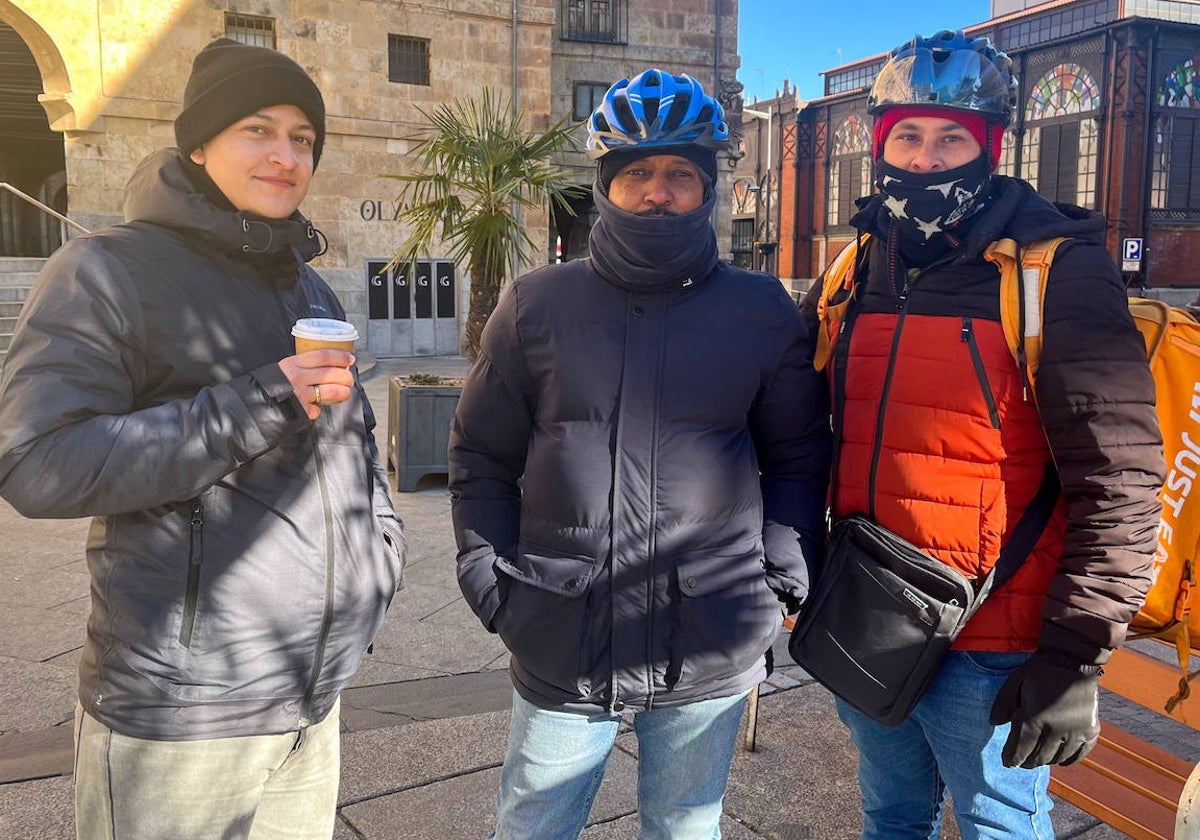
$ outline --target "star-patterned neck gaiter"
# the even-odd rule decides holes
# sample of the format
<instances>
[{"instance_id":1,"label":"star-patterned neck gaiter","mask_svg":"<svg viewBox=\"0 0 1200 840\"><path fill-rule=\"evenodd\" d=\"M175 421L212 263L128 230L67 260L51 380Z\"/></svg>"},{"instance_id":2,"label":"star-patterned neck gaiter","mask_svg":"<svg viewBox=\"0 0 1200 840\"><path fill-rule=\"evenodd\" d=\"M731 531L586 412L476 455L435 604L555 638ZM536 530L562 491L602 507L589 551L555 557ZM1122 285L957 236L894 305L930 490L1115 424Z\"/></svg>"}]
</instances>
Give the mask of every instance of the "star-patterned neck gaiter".
<instances>
[{"instance_id":1,"label":"star-patterned neck gaiter","mask_svg":"<svg viewBox=\"0 0 1200 840\"><path fill-rule=\"evenodd\" d=\"M982 208L988 193L990 168L983 154L973 161L954 169L925 173L912 173L889 164L881 159L877 161L877 186L883 198L883 208L897 223L904 235L922 243L927 242L936 234L951 231L960 222Z\"/></svg>"}]
</instances>

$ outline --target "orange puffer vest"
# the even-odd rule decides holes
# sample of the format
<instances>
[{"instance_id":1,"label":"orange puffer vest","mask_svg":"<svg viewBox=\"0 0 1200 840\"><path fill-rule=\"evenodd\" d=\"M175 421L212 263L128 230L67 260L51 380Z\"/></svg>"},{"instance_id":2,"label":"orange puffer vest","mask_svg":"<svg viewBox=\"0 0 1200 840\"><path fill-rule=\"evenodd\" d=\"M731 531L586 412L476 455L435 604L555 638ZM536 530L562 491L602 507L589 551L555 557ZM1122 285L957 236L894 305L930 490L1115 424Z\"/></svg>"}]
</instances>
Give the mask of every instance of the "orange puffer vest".
<instances>
[{"instance_id":1,"label":"orange puffer vest","mask_svg":"<svg viewBox=\"0 0 1200 840\"><path fill-rule=\"evenodd\" d=\"M880 524L969 576L981 576L995 564L1001 548L1040 486L1050 455L1036 408L1024 396L1021 378L998 321L960 316L863 313L854 320L846 372L841 442L833 504L835 518L856 512L871 513ZM1063 549L1065 510L1061 501L1029 558L1006 585L991 594L955 642L955 649L1006 651L1034 650L1041 624L1040 609Z\"/></svg>"}]
</instances>

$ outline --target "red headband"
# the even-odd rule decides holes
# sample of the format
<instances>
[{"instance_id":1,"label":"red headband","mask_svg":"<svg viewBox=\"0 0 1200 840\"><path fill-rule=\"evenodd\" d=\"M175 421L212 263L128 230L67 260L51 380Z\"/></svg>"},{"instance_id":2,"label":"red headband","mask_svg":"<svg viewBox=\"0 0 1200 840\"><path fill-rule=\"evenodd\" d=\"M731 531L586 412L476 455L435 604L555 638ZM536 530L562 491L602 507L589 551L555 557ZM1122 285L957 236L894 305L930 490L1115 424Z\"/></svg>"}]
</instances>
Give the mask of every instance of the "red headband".
<instances>
[{"instance_id":1,"label":"red headband","mask_svg":"<svg viewBox=\"0 0 1200 840\"><path fill-rule=\"evenodd\" d=\"M987 141L989 127L991 132L992 170L998 166L1001 152L1004 127L997 124L989 125L980 114L958 109L939 108L914 105L898 105L886 109L876 117L873 133L873 156L875 160L882 157L884 141L895 124L903 119L911 117L932 117L956 121L970 132L982 149L986 150L988 146Z\"/></svg>"}]
</instances>

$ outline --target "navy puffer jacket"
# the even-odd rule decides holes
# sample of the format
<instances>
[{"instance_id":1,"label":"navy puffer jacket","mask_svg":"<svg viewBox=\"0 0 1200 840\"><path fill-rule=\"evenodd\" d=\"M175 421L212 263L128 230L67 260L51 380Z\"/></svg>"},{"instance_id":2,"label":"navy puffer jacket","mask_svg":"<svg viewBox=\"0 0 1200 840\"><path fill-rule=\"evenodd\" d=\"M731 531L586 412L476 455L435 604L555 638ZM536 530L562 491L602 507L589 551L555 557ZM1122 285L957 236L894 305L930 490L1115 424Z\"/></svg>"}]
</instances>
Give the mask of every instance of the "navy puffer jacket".
<instances>
[{"instance_id":1,"label":"navy puffer jacket","mask_svg":"<svg viewBox=\"0 0 1200 840\"><path fill-rule=\"evenodd\" d=\"M539 269L517 280L502 298L484 333L481 355L467 380L453 425L449 456L459 580L467 600L488 629L498 631L511 651L513 683L524 698L542 707L581 710L661 707L741 693L764 677L764 654L780 628L780 600L795 606L807 594L807 570L822 530L829 454L828 406L824 388L811 363L806 328L777 279L718 263L708 204L688 215L651 220L621 212L596 190L600 219L592 234L592 259Z\"/></svg>"}]
</instances>

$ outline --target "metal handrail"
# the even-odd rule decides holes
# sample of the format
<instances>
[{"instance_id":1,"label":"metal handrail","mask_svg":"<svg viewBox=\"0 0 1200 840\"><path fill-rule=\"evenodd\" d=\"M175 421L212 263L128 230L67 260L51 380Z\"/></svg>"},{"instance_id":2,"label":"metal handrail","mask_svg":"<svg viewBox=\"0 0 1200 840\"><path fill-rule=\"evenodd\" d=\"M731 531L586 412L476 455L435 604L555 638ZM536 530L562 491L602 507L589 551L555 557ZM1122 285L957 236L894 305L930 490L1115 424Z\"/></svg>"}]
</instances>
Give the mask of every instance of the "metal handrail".
<instances>
[{"instance_id":1,"label":"metal handrail","mask_svg":"<svg viewBox=\"0 0 1200 840\"><path fill-rule=\"evenodd\" d=\"M0 189L4 189L36 207L42 211L75 228L84 234L89 234L90 231L78 223L30 196L14 186L6 182L0 181Z\"/></svg>"}]
</instances>

